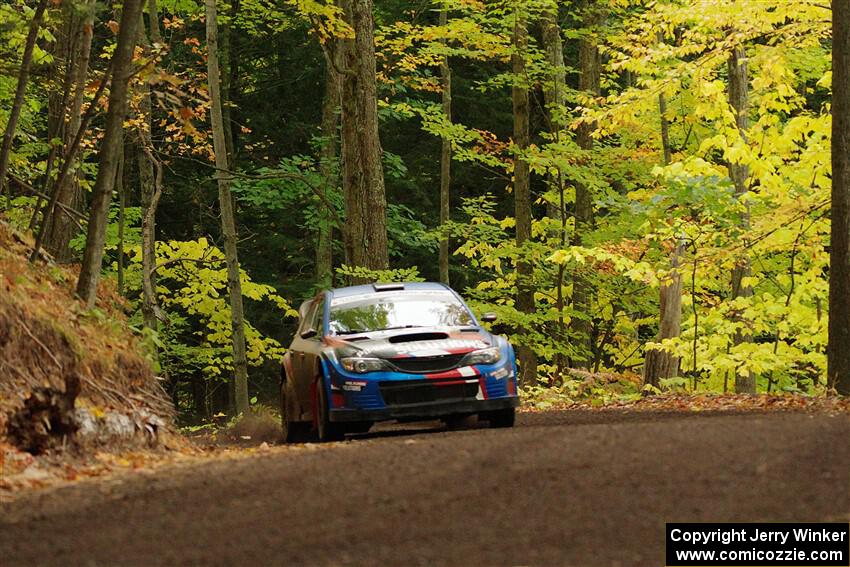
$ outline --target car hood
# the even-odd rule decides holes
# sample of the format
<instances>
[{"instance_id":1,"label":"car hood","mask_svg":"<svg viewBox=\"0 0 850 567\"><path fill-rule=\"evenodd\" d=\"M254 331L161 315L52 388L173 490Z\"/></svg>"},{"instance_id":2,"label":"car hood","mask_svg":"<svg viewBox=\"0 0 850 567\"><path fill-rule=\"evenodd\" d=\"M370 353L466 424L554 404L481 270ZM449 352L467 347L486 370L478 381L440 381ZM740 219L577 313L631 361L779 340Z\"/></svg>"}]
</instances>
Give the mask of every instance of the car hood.
<instances>
[{"instance_id":1,"label":"car hood","mask_svg":"<svg viewBox=\"0 0 850 567\"><path fill-rule=\"evenodd\" d=\"M334 349L339 356L357 356L390 359L412 357L445 356L455 354L463 354L491 346L496 344L495 337L482 328L416 328L384 331L348 337L344 336L330 336L325 338L325 344Z\"/></svg>"}]
</instances>

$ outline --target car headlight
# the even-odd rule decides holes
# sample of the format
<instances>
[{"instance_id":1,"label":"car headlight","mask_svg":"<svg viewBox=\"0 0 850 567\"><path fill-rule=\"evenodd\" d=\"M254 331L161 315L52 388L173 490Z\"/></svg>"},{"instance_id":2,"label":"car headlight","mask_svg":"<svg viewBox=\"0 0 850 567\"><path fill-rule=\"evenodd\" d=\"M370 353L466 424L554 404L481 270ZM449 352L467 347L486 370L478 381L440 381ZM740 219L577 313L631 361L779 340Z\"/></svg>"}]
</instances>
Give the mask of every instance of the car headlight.
<instances>
[{"instance_id":1,"label":"car headlight","mask_svg":"<svg viewBox=\"0 0 850 567\"><path fill-rule=\"evenodd\" d=\"M377 371L384 370L387 368L385 361L381 359L373 358L367 358L351 357L341 359L341 364L346 371L360 374Z\"/></svg>"},{"instance_id":2,"label":"car headlight","mask_svg":"<svg viewBox=\"0 0 850 567\"><path fill-rule=\"evenodd\" d=\"M485 364L493 364L497 362L501 359L501 353L499 347L492 347L475 351L474 351L466 355L464 362L465 365Z\"/></svg>"}]
</instances>

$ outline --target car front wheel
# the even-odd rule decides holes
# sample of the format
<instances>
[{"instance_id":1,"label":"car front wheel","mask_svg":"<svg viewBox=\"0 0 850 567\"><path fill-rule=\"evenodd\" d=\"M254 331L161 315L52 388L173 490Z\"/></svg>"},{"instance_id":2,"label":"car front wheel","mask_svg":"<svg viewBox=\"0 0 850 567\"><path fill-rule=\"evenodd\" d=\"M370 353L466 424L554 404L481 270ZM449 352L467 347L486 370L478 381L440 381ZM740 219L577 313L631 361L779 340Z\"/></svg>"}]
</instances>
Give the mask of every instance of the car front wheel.
<instances>
[{"instance_id":1,"label":"car front wheel","mask_svg":"<svg viewBox=\"0 0 850 567\"><path fill-rule=\"evenodd\" d=\"M340 441L344 439L344 430L340 424L332 422L329 420L330 408L322 378L320 378L316 385L316 389L318 416L317 415L318 437L320 442Z\"/></svg>"}]
</instances>

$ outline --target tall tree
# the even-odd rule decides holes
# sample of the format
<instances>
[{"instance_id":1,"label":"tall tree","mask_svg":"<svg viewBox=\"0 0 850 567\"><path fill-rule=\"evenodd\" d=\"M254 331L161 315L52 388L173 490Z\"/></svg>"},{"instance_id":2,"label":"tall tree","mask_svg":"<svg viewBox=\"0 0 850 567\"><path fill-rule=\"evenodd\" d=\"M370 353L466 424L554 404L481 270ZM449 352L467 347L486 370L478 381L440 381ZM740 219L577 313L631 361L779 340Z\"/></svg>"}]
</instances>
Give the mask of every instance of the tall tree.
<instances>
[{"instance_id":1,"label":"tall tree","mask_svg":"<svg viewBox=\"0 0 850 567\"><path fill-rule=\"evenodd\" d=\"M62 9L63 23L59 25L53 45L51 61L47 69L47 84L55 86L47 91L47 140L50 148L45 163L45 170L42 185L44 194L50 194L53 183L53 168L63 149L63 145L55 142L66 139L66 113L74 85L75 66L74 62L77 58L74 55L77 31L77 20L73 4L65 4ZM42 208L43 198L39 197L28 226L31 231L36 228ZM63 75L61 89L58 88L60 67Z\"/></svg>"},{"instance_id":2,"label":"tall tree","mask_svg":"<svg viewBox=\"0 0 850 567\"><path fill-rule=\"evenodd\" d=\"M120 155L123 149L123 123L126 112L128 85L132 72L132 61L137 38L138 23L142 8L142 0L124 0L117 42L112 61L112 79L103 138L101 145L98 173L94 184L86 242L80 274L77 285L77 294L89 307L93 306L97 296L97 287L101 273L108 216Z\"/></svg>"},{"instance_id":3,"label":"tall tree","mask_svg":"<svg viewBox=\"0 0 850 567\"><path fill-rule=\"evenodd\" d=\"M316 284L322 289L331 288L333 281L333 227L334 213L330 208L328 196L337 189L339 178L338 161L339 113L341 89L340 75L334 70L334 65L339 66L339 61L333 62L330 57L339 57L338 51L326 51L325 72L325 90L322 108L321 128L322 144L320 154L320 172L322 179L322 185L316 188L318 192L319 222L316 246Z\"/></svg>"},{"instance_id":4,"label":"tall tree","mask_svg":"<svg viewBox=\"0 0 850 567\"><path fill-rule=\"evenodd\" d=\"M346 231L345 237L348 259L353 265L374 269L386 269L389 264L388 256L386 199L377 109L376 68L373 11L373 0L340 0L345 20L354 32L355 38L341 40L342 56L342 96L341 107L343 174L343 188L345 197Z\"/></svg>"},{"instance_id":5,"label":"tall tree","mask_svg":"<svg viewBox=\"0 0 850 567\"><path fill-rule=\"evenodd\" d=\"M158 326L158 304L156 294L156 212L162 189L161 185L162 181L161 166L153 151L152 136L153 121L152 116L152 87L149 81L144 81L141 86L141 99L139 109L142 116L134 141L138 165L142 211L142 311L144 324L148 329L156 330ZM160 41L157 0L147 0L150 34L146 34L143 17L139 22L139 39L146 57L149 59L153 56L151 43L156 44Z\"/></svg>"},{"instance_id":6,"label":"tall tree","mask_svg":"<svg viewBox=\"0 0 850 567\"><path fill-rule=\"evenodd\" d=\"M514 9L514 18L512 65L513 78L512 97L514 128L513 126L513 139L516 154L514 158L514 190L517 246L521 248L531 237L532 211L532 200L530 188L530 169L525 154L530 144L530 111L526 64L528 35L527 30L527 18L521 3L517 3ZM517 287L516 308L523 314L528 316L535 312L535 306L533 276L533 266L521 253L517 265ZM526 344L520 344L517 349L521 384L531 386L537 383L537 358L531 347ZM520 332L528 335L528 325L523 325Z\"/></svg>"},{"instance_id":7,"label":"tall tree","mask_svg":"<svg viewBox=\"0 0 850 567\"><path fill-rule=\"evenodd\" d=\"M682 279L680 271L680 260L683 249L682 242L677 242L671 254L671 268L666 278L661 284L659 294L659 329L658 338L659 342L680 336L681 320ZM646 353L644 368L644 378L645 384L649 384L657 388L661 386L661 380L677 377L679 369L679 358L672 353L659 349L649 349Z\"/></svg>"},{"instance_id":8,"label":"tall tree","mask_svg":"<svg viewBox=\"0 0 850 567\"><path fill-rule=\"evenodd\" d=\"M565 109L566 73L562 38L558 15L558 1L552 0L545 5L541 13L542 38L549 71L548 81L543 93L548 112L549 129L556 142L560 142L562 136L566 133L567 125ZM556 171L549 175L549 185L557 190L557 203L547 203L549 217L559 220L558 240L561 249L565 249L567 242L567 220L565 208L566 199L564 177L560 165ZM565 341L567 335L564 312L565 308L565 297L564 288L566 268L565 263L559 263L556 279L556 307L558 311L558 333L560 342ZM558 352L555 357L558 375L563 375L565 368L565 356Z\"/></svg>"},{"instance_id":9,"label":"tall tree","mask_svg":"<svg viewBox=\"0 0 850 567\"><path fill-rule=\"evenodd\" d=\"M39 0L30 24L26 40L21 64L18 75L16 90L0 149L0 196L5 191L6 179L11 152L11 148L20 115L23 105L30 74L30 70L35 46L42 20L49 0Z\"/></svg>"},{"instance_id":10,"label":"tall tree","mask_svg":"<svg viewBox=\"0 0 850 567\"><path fill-rule=\"evenodd\" d=\"M850 2L846 0L832 0L833 45L832 60L832 176L831 233L829 282L829 338L827 350L828 358L828 385L844 396L850 395L850 303L850 213Z\"/></svg>"},{"instance_id":11,"label":"tall tree","mask_svg":"<svg viewBox=\"0 0 850 567\"><path fill-rule=\"evenodd\" d=\"M441 142L440 183L440 211L439 216L440 226L444 227L449 220L450 214L450 197L452 148L450 138L444 135ZM442 93L442 111L448 121L452 121L452 72L447 54L441 58L440 67L440 81ZM449 242L448 235L444 234L440 237L439 248L439 267L440 281L449 284ZM448 22L448 8L444 1L439 16L439 25L444 28Z\"/></svg>"},{"instance_id":12,"label":"tall tree","mask_svg":"<svg viewBox=\"0 0 850 567\"><path fill-rule=\"evenodd\" d=\"M86 0L80 4L83 20L78 30L79 39L74 43L75 49L69 50L70 64L73 71L74 94L68 114L68 124L64 131L64 147L69 148L82 122L84 99L88 76L96 6L94 0ZM43 220L47 223L45 239L45 246L57 259L70 259L70 241L74 234L75 224L61 206L72 207L77 206L79 199L79 175L76 167L71 167L72 174L64 177L61 185L57 185L54 189L57 193L57 203L61 207ZM69 19L74 17L73 13L68 15Z\"/></svg>"},{"instance_id":13,"label":"tall tree","mask_svg":"<svg viewBox=\"0 0 850 567\"><path fill-rule=\"evenodd\" d=\"M213 140L224 246L227 269L228 291L230 297L233 362L235 381L235 404L237 413L243 414L249 410L248 393L248 381L244 313L237 247L237 237L232 197L230 187L232 176L229 167L222 109L221 82L218 54L218 34L216 0L205 0L206 21L208 82L211 105L210 113L213 133Z\"/></svg>"},{"instance_id":14,"label":"tall tree","mask_svg":"<svg viewBox=\"0 0 850 567\"><path fill-rule=\"evenodd\" d=\"M238 94L239 60L239 38L243 31L237 27L241 2L237 0L232 0L230 4L230 9L225 23L221 26L219 42L219 57L221 68L222 82L221 86L222 96L222 112L224 121L225 139L227 144L228 160L231 170L236 168L236 154L234 129L236 126L234 98Z\"/></svg>"},{"instance_id":15,"label":"tall tree","mask_svg":"<svg viewBox=\"0 0 850 567\"><path fill-rule=\"evenodd\" d=\"M728 95L730 104L735 114L737 129L742 139L746 141L749 124L749 97L748 68L745 48L741 46L733 49L728 59L728 72L729 78ZM729 173L734 185L736 197L743 202L745 211L740 221L740 227L746 240L750 222L749 206L746 197L748 189L749 167L740 163L729 163ZM750 259L745 253L737 262L731 276L731 290L733 299L751 297L753 292L746 280L750 275ZM736 373L735 388L737 393L756 393L755 377L752 372L739 369ZM734 345L752 341L752 335L744 330L738 330L734 337ZM738 316L738 321L744 324Z\"/></svg>"},{"instance_id":16,"label":"tall tree","mask_svg":"<svg viewBox=\"0 0 850 567\"><path fill-rule=\"evenodd\" d=\"M682 278L679 270L680 264L680 257L684 250L682 242L678 240L673 246L671 254L671 269L667 278L661 284L659 290L659 329L658 338L659 342L679 336L681 328ZM646 353L644 368L644 382L658 388L662 380L677 377L679 368L679 358L672 353L661 349L649 349ZM670 164L672 153L669 136L669 122L667 116L667 102L663 92L658 95L662 152L665 165Z\"/></svg>"},{"instance_id":17,"label":"tall tree","mask_svg":"<svg viewBox=\"0 0 850 567\"><path fill-rule=\"evenodd\" d=\"M598 96L601 90L600 79L601 65L597 34L602 15L599 8L593 2L586 0L583 4L583 25L585 32L579 42L579 65L580 69L579 90L590 96ZM574 274L572 302L574 311L583 313L586 317L574 317L571 322L571 330L584 347L574 358L574 364L581 367L586 366L588 358L581 353L591 351L591 330L590 321L586 318L588 314L590 293L590 283L579 268ZM584 234L591 229L593 222L593 200L591 189L579 181L575 186L575 244L580 245ZM592 135L595 125L583 122L577 129L576 142L581 149L589 152L594 146Z\"/></svg>"}]
</instances>

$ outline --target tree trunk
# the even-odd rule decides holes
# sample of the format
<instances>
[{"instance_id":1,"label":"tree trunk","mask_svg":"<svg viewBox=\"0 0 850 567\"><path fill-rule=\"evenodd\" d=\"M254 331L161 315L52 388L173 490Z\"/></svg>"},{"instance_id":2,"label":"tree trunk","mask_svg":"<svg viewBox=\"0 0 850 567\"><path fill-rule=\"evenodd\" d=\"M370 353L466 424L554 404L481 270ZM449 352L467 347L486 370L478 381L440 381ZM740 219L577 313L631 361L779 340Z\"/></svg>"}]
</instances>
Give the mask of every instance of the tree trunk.
<instances>
[{"instance_id":1,"label":"tree trunk","mask_svg":"<svg viewBox=\"0 0 850 567\"><path fill-rule=\"evenodd\" d=\"M543 91L544 101L546 105L549 130L559 141L561 135L566 129L566 118L564 110L566 86L566 72L561 31L558 19L558 2L552 1L541 13L542 37L548 71L547 83ZM549 203L547 215L551 218L560 218L560 207ZM549 187L556 187L559 193L563 186L559 187L559 174L549 175Z\"/></svg>"},{"instance_id":2,"label":"tree trunk","mask_svg":"<svg viewBox=\"0 0 850 567\"><path fill-rule=\"evenodd\" d=\"M23 105L30 73L31 62L40 26L49 0L40 0L36 8L30 24L18 77L16 91L3 138L2 147L0 147L0 196L5 190L7 173L12 145L18 121Z\"/></svg>"},{"instance_id":3,"label":"tree trunk","mask_svg":"<svg viewBox=\"0 0 850 567\"><path fill-rule=\"evenodd\" d=\"M559 143L567 127L565 111L566 73L560 25L558 19L558 2L552 1L541 13L542 36L549 72L548 83L544 91L544 101L547 106L549 129ZM549 175L549 187L556 188L558 203L547 202L547 214L550 218L559 220L558 238L561 249L565 249L567 242L567 220L565 212L565 204L566 198L563 172L559 166L557 171ZM564 284L566 269L564 265L559 264L556 278L556 307L558 311L558 343L567 344L567 331L564 314L565 304ZM565 357L563 353L557 353L555 357L558 376L563 376L565 369Z\"/></svg>"},{"instance_id":4,"label":"tree trunk","mask_svg":"<svg viewBox=\"0 0 850 567\"><path fill-rule=\"evenodd\" d=\"M660 285L659 298L659 308L660 316L658 341L679 337L681 320L682 282L681 274L679 270L681 256L684 250L683 242L679 241L674 247L671 256L671 267L670 280ZM659 389L661 379L667 379L677 377L679 368L679 358L671 353L661 350L654 349L647 351L644 367L644 382ZM662 152L665 165L671 162L671 151L669 139L669 125L666 115L667 109L665 96L662 92L659 96L659 107L661 130Z\"/></svg>"},{"instance_id":5,"label":"tree trunk","mask_svg":"<svg viewBox=\"0 0 850 567\"><path fill-rule=\"evenodd\" d=\"M833 31L832 126L832 184L830 270L828 365L828 385L842 395L850 396L850 303L850 213L850 3L846 0L832 0Z\"/></svg>"},{"instance_id":6,"label":"tree trunk","mask_svg":"<svg viewBox=\"0 0 850 567\"><path fill-rule=\"evenodd\" d=\"M65 129L65 147L69 147L81 124L83 112L82 110L87 82L93 34L95 4L94 0L87 0L82 6L84 13L84 20L79 30L80 36L77 50L68 51L74 59L74 96L69 113L68 125ZM70 242L76 230L76 225L60 206L49 218L45 240L45 246L55 258L68 261L71 257ZM56 186L54 190L58 192L57 204L73 208L79 200L79 179L77 170L73 167L70 174L64 178L62 184Z\"/></svg>"},{"instance_id":7,"label":"tree trunk","mask_svg":"<svg viewBox=\"0 0 850 567\"><path fill-rule=\"evenodd\" d=\"M44 195L50 195L53 189L52 174L56 160L61 156L64 145L55 141L59 140L66 141L66 136L73 136L66 133L66 114L69 100L73 86L76 68L74 54L75 50L78 23L74 17L74 10L66 9L64 14L65 22L59 28L54 46L52 63L49 69L50 83L55 82L61 63L65 63L61 90L50 89L47 98L47 140L50 147L45 165L45 172L42 185ZM29 230L34 231L38 223L43 204L43 198L39 196L29 224Z\"/></svg>"},{"instance_id":8,"label":"tree trunk","mask_svg":"<svg viewBox=\"0 0 850 567\"><path fill-rule=\"evenodd\" d=\"M142 92L140 107L143 123L138 127L135 142L139 175L142 216L142 311L144 326L155 331L158 327L158 303L156 293L156 210L161 192L161 173L156 179L155 169L161 167L154 156L152 145L152 96L150 83L146 82L141 86ZM148 8L150 19L150 41L159 41L158 17L156 0L148 0ZM144 18L139 19L139 38L146 57L152 57L151 44L145 31Z\"/></svg>"},{"instance_id":9,"label":"tree trunk","mask_svg":"<svg viewBox=\"0 0 850 567\"><path fill-rule=\"evenodd\" d=\"M664 93L659 93L659 107L661 131L661 136L663 156L665 165L670 164L672 159L672 152L670 144L669 131L669 122L666 116L667 112L667 105Z\"/></svg>"},{"instance_id":10,"label":"tree trunk","mask_svg":"<svg viewBox=\"0 0 850 567\"><path fill-rule=\"evenodd\" d=\"M112 70L113 74L97 176L94 185L86 242L80 274L77 286L77 294L89 307L93 307L97 296L97 287L101 272L109 208L112 198L116 172L122 149L123 120L126 112L128 85L132 70L132 61L137 37L138 23L142 7L142 0L124 0L117 43L113 57Z\"/></svg>"},{"instance_id":11,"label":"tree trunk","mask_svg":"<svg viewBox=\"0 0 850 567\"><path fill-rule=\"evenodd\" d=\"M586 367L588 360L586 353L593 352L593 348L589 315L589 299L591 294L590 283L579 268L574 274L572 304L573 310L583 314L585 318L574 317L571 322L571 330L583 347L574 357L573 363L580 367ZM597 40L593 31L579 41L579 54L580 74L579 89L588 95L600 96L600 57ZM593 227L593 200L590 189L581 183L576 183L575 222L574 244L581 245L584 234ZM577 128L576 141L579 147L588 152L593 149L594 143L592 133L595 128L593 124L583 123ZM599 16L591 2L585 2L585 28L592 28L599 23Z\"/></svg>"},{"instance_id":12,"label":"tree trunk","mask_svg":"<svg viewBox=\"0 0 850 567\"><path fill-rule=\"evenodd\" d=\"M248 395L248 381L244 316L239 264L237 250L237 238L232 198L230 188L232 176L229 171L222 111L222 104L220 87L221 83L218 55L216 0L206 0L206 17L208 81L211 103L210 113L212 125L214 150L216 165L216 176L218 184L223 236L228 278L228 290L230 298L236 409L237 413L243 414L249 410Z\"/></svg>"},{"instance_id":13,"label":"tree trunk","mask_svg":"<svg viewBox=\"0 0 850 567\"><path fill-rule=\"evenodd\" d=\"M70 173L72 164L82 143L82 139L93 117L108 83L110 82L113 75L113 69L115 62L114 56L101 77L100 83L86 111L82 117L80 125L69 146L64 147L64 161L56 179L55 186L59 187L63 184ZM44 208L42 215L42 220L29 261L34 263L39 256L46 233L49 221L58 201L59 193L54 190ZM63 211L67 211L71 209L62 207Z\"/></svg>"},{"instance_id":14,"label":"tree trunk","mask_svg":"<svg viewBox=\"0 0 850 567\"><path fill-rule=\"evenodd\" d=\"M344 191L347 235L346 244L350 251L350 260L355 265L375 270L388 269L387 225L386 201L377 109L376 88L376 66L374 44L373 0L341 0L340 5L344 8L345 19L355 32L355 38L341 41L343 51L342 112L343 187Z\"/></svg>"},{"instance_id":15,"label":"tree trunk","mask_svg":"<svg viewBox=\"0 0 850 567\"><path fill-rule=\"evenodd\" d=\"M116 172L116 190L119 202L118 226L117 263L117 289L119 295L125 296L125 279L124 275L125 257L126 200L126 195L124 179L125 175L126 150L121 154Z\"/></svg>"},{"instance_id":16,"label":"tree trunk","mask_svg":"<svg viewBox=\"0 0 850 567\"><path fill-rule=\"evenodd\" d=\"M671 270L668 280L660 286L660 319L658 341L678 337L680 333L681 318L682 278L679 270L681 255L684 251L681 241L675 247L671 257ZM679 358L671 353L661 350L653 349L647 351L645 363L645 382L659 389L661 380L677 377L679 368Z\"/></svg>"},{"instance_id":17,"label":"tree trunk","mask_svg":"<svg viewBox=\"0 0 850 567\"><path fill-rule=\"evenodd\" d=\"M749 108L748 93L748 75L746 53L742 46L734 49L728 60L729 82L729 101L735 113L737 127L742 138L746 141ZM731 276L732 299L752 297L752 288L744 281L750 274L750 263L749 258L746 254L739 258ZM749 168L745 165L734 163L729 163L729 174L735 186L735 195L740 199L744 199L748 189ZM735 389L737 393L756 393L756 381L751 371L736 371ZM733 339L735 345L753 341L750 333L739 329ZM746 210L741 219L741 227L746 239L746 235L749 230L749 205L745 205ZM743 321L738 317L737 321Z\"/></svg>"},{"instance_id":18,"label":"tree trunk","mask_svg":"<svg viewBox=\"0 0 850 567\"><path fill-rule=\"evenodd\" d=\"M444 228L450 217L451 158L452 154L451 142L445 135L441 142L440 191L440 211L439 216L440 226ZM440 65L440 80L442 91L442 109L447 121L452 122L452 71L449 65L448 56L443 56ZM449 285L449 240L448 235L444 234L440 237L439 248L439 273L440 281ZM448 7L444 4L441 9L439 19L439 25L445 27L448 21Z\"/></svg>"},{"instance_id":19,"label":"tree trunk","mask_svg":"<svg viewBox=\"0 0 850 567\"><path fill-rule=\"evenodd\" d=\"M532 209L532 201L530 189L530 170L524 154L530 143L529 125L530 117L530 110L526 71L527 26L525 14L521 13L522 8L518 6L515 10L515 22L513 36L514 52L512 56L513 87L512 92L514 127L513 135L516 154L514 158L514 187L516 230L516 243L520 250L520 256L517 262L517 293L516 306L518 311L525 315L532 315L535 311L533 272L533 265L526 260L522 247L531 237ZM537 358L530 346L521 343L517 348L521 384L526 387L535 385L537 381ZM521 334L528 334L528 327L524 324L520 329Z\"/></svg>"},{"instance_id":20,"label":"tree trunk","mask_svg":"<svg viewBox=\"0 0 850 567\"><path fill-rule=\"evenodd\" d=\"M229 21L226 29L226 75L223 79L223 117L225 125L226 142L228 146L228 160L233 170L236 166L240 120L239 113L240 89L239 72L239 65L241 53L241 45L242 31L236 27L239 13L241 9L241 0L230 0ZM222 51L225 50L222 44Z\"/></svg>"},{"instance_id":21,"label":"tree trunk","mask_svg":"<svg viewBox=\"0 0 850 567\"><path fill-rule=\"evenodd\" d=\"M316 279L319 289L329 289L333 284L333 230L334 212L329 209L328 196L337 190L339 179L338 159L339 111L341 88L340 76L334 71L334 63L326 60L325 71L325 91L322 109L321 132L323 141L320 153L320 171L323 185L317 188L318 194L319 222L316 246ZM336 53L328 53L327 57L338 57Z\"/></svg>"}]
</instances>

